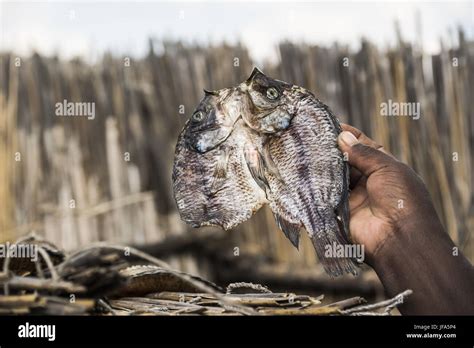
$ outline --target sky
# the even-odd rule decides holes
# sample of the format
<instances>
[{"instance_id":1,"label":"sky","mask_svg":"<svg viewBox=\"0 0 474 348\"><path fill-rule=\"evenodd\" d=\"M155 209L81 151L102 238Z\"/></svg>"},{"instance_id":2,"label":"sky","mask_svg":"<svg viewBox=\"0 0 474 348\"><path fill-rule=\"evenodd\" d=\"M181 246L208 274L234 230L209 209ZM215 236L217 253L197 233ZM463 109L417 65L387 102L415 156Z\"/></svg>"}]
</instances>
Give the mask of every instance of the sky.
<instances>
[{"instance_id":1,"label":"sky","mask_svg":"<svg viewBox=\"0 0 474 348\"><path fill-rule=\"evenodd\" d=\"M80 2L64 1L37 2L0 0L0 50L11 50L20 55L29 54L34 51L49 55L56 54L64 58L79 56L92 60L100 58L105 51L139 57L147 52L149 36L158 39L181 40L192 43L235 43L239 41L245 44L256 61L271 60L275 56L277 43L284 40L324 45L330 45L335 41L357 48L360 44L360 39L364 37L382 46L394 45L396 39L394 22L398 20L403 38L413 42L420 38L426 51L433 54L440 48L440 38L447 45L457 41L457 26L463 27L468 38L474 38L474 12L473 1L385 1L381 2L343 1L308 1L304 2L274 1L187 1L174 2L168 1L84 1ZM417 15L421 20L421 26L417 29L416 20Z\"/></svg>"}]
</instances>

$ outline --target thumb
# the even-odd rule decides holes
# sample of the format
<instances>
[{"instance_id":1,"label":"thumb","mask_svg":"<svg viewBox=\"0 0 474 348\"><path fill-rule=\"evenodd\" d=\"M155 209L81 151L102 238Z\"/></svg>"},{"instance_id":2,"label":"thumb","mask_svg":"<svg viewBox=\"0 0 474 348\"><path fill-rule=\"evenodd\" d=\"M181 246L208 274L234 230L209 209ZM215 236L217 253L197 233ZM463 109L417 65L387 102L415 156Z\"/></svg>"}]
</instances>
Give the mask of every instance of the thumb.
<instances>
[{"instance_id":1,"label":"thumb","mask_svg":"<svg viewBox=\"0 0 474 348\"><path fill-rule=\"evenodd\" d=\"M344 131L339 134L338 141L339 146L342 152L346 154L349 164L359 170L364 176L368 177L375 172L383 168L396 164L397 161L392 157L373 147L360 143L356 137L350 132Z\"/></svg>"}]
</instances>

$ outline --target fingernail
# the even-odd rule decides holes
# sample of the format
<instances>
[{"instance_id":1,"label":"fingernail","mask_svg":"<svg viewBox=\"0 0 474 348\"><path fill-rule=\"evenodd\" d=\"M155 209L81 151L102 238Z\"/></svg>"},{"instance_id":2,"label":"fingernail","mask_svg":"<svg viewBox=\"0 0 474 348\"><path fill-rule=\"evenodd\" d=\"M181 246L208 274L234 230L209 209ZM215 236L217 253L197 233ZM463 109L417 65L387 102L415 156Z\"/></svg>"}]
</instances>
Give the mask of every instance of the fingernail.
<instances>
[{"instance_id":1,"label":"fingernail","mask_svg":"<svg viewBox=\"0 0 474 348\"><path fill-rule=\"evenodd\" d=\"M352 146L358 142L357 138L350 132L348 131L343 131L341 134L341 138L344 143L349 146Z\"/></svg>"}]
</instances>

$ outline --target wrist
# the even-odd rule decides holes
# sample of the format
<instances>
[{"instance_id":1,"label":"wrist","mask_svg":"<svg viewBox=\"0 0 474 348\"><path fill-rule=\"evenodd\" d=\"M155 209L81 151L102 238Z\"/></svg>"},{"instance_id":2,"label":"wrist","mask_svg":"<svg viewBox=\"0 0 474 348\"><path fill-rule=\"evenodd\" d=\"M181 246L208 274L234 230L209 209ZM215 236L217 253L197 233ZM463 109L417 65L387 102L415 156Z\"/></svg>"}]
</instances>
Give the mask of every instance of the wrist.
<instances>
[{"instance_id":1,"label":"wrist","mask_svg":"<svg viewBox=\"0 0 474 348\"><path fill-rule=\"evenodd\" d=\"M377 273L390 273L399 268L401 264L405 265L416 264L423 258L425 263L436 259L436 250L450 248L453 244L436 215L429 219L413 218L407 217L403 222L397 223L386 237L377 247L373 252L371 256L371 264Z\"/></svg>"},{"instance_id":2,"label":"wrist","mask_svg":"<svg viewBox=\"0 0 474 348\"><path fill-rule=\"evenodd\" d=\"M420 219L406 221L395 229L376 250L371 264L383 284L388 296L393 296L407 289L414 290L409 300L399 308L402 314L447 314L472 312L472 305L469 305L466 295L474 290L473 277L473 269L469 262L461 253L457 254L453 253L455 246L435 215L430 220Z\"/></svg>"}]
</instances>

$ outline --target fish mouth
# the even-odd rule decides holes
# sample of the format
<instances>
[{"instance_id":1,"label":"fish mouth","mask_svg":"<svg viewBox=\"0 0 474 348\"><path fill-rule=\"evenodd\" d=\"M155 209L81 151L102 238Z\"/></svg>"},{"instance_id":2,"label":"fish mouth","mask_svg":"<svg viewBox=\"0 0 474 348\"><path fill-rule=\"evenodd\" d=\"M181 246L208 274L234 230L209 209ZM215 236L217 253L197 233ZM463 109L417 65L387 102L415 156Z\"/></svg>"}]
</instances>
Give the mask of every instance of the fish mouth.
<instances>
[{"instance_id":1,"label":"fish mouth","mask_svg":"<svg viewBox=\"0 0 474 348\"><path fill-rule=\"evenodd\" d=\"M203 137L198 135L199 136L194 136L194 134L189 134L185 139L188 148L200 154L204 154L213 150L219 147L228 139L232 132L234 128L228 127L224 130L220 127L211 127L202 132L198 133L207 133L208 135Z\"/></svg>"},{"instance_id":2,"label":"fish mouth","mask_svg":"<svg viewBox=\"0 0 474 348\"><path fill-rule=\"evenodd\" d=\"M206 131L211 131L216 130L224 126L220 124L216 124L218 125L212 125L202 128L194 129L190 129L190 133L194 134Z\"/></svg>"},{"instance_id":3,"label":"fish mouth","mask_svg":"<svg viewBox=\"0 0 474 348\"><path fill-rule=\"evenodd\" d=\"M259 115L258 114L257 119L261 120L268 117L276 111L276 107L274 108L273 108L269 111L268 111L265 113L261 115Z\"/></svg>"}]
</instances>

